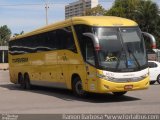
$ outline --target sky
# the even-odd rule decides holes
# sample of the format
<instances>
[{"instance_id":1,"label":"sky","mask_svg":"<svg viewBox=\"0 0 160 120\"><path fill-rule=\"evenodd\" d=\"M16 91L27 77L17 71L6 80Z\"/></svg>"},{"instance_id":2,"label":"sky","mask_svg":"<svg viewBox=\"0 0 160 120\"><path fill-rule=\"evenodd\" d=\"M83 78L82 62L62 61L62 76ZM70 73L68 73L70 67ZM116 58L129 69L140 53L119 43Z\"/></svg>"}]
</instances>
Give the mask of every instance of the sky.
<instances>
[{"instance_id":1,"label":"sky","mask_svg":"<svg viewBox=\"0 0 160 120\"><path fill-rule=\"evenodd\" d=\"M0 26L5 25L7 25L11 30L13 35L15 33L21 33L19 32L23 31L26 33L46 25L45 14L45 2L51 3L53 4L49 4L48 15L48 22L49 24L57 22L65 19L65 5L78 0L0 0ZM108 8L112 7L114 0L99 0L99 4L100 4L106 9L110 9ZM152 0L155 2L160 6L160 0Z\"/></svg>"}]
</instances>

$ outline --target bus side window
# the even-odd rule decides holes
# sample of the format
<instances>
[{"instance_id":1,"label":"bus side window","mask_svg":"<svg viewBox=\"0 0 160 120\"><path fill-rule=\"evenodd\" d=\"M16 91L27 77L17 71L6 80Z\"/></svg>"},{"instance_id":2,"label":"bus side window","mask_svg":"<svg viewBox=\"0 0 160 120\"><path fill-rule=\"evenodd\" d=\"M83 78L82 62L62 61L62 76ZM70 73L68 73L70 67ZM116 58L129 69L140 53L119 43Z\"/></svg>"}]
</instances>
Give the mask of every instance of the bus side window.
<instances>
[{"instance_id":1,"label":"bus side window","mask_svg":"<svg viewBox=\"0 0 160 120\"><path fill-rule=\"evenodd\" d=\"M85 56L86 62L90 63L90 64L95 66L95 55L93 41L92 42L91 38L85 36L84 38L86 42L85 43Z\"/></svg>"},{"instance_id":2,"label":"bus side window","mask_svg":"<svg viewBox=\"0 0 160 120\"><path fill-rule=\"evenodd\" d=\"M76 45L75 44L73 35L71 27L67 27L64 29L68 30L66 32L67 37L66 35L66 49L71 50L73 52L77 53Z\"/></svg>"},{"instance_id":3,"label":"bus side window","mask_svg":"<svg viewBox=\"0 0 160 120\"><path fill-rule=\"evenodd\" d=\"M57 39L56 32L55 30L48 33L48 35L49 37L47 42L47 46L51 47L49 48L53 50L54 50L58 49L58 45L56 43Z\"/></svg>"},{"instance_id":4,"label":"bus side window","mask_svg":"<svg viewBox=\"0 0 160 120\"><path fill-rule=\"evenodd\" d=\"M78 40L80 46L81 52L83 56L84 60L86 60L85 57L86 57L85 54L85 48L84 50L85 46L85 38L83 34L84 33L89 33L87 32L92 33L92 30L90 26L84 25L75 25L74 28L75 29Z\"/></svg>"},{"instance_id":5,"label":"bus side window","mask_svg":"<svg viewBox=\"0 0 160 120\"><path fill-rule=\"evenodd\" d=\"M65 27L67 28L63 28L59 30L59 35L60 37L59 38L61 42L61 48L63 49L67 49L73 52L77 53L77 51L73 36L72 32L71 27Z\"/></svg>"}]
</instances>

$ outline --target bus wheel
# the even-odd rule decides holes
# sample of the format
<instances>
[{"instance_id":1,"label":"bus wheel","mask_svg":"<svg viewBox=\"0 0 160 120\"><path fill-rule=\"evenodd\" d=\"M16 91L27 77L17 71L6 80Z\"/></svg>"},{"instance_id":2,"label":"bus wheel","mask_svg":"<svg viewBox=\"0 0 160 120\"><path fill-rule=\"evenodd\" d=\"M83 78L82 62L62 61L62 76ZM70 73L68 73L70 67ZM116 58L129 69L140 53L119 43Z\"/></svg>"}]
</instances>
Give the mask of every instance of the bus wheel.
<instances>
[{"instance_id":1,"label":"bus wheel","mask_svg":"<svg viewBox=\"0 0 160 120\"><path fill-rule=\"evenodd\" d=\"M26 84L26 89L29 90L31 89L30 79L28 74L25 74L24 76L25 86Z\"/></svg>"},{"instance_id":2,"label":"bus wheel","mask_svg":"<svg viewBox=\"0 0 160 120\"><path fill-rule=\"evenodd\" d=\"M19 83L21 88L24 89L26 88L26 85L23 77L22 74L19 74L18 79L18 83Z\"/></svg>"},{"instance_id":3,"label":"bus wheel","mask_svg":"<svg viewBox=\"0 0 160 120\"><path fill-rule=\"evenodd\" d=\"M157 81L160 85L160 75L158 75L157 80Z\"/></svg>"},{"instance_id":4,"label":"bus wheel","mask_svg":"<svg viewBox=\"0 0 160 120\"><path fill-rule=\"evenodd\" d=\"M122 96L128 92L126 91L122 92L114 92L112 93L116 96Z\"/></svg>"},{"instance_id":5,"label":"bus wheel","mask_svg":"<svg viewBox=\"0 0 160 120\"><path fill-rule=\"evenodd\" d=\"M83 89L82 82L80 78L79 77L75 77L77 78L74 78L73 82L73 86L72 89L73 87L73 92L76 96L81 97L85 97L86 95L86 93Z\"/></svg>"}]
</instances>

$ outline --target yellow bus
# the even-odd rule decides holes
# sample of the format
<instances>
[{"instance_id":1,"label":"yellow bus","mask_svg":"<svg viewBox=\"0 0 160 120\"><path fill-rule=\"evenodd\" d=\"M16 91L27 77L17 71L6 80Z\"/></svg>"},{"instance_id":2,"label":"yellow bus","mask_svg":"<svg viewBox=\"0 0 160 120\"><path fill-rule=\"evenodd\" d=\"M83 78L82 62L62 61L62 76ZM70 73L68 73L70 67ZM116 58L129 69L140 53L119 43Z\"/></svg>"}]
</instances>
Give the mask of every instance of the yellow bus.
<instances>
[{"instance_id":1,"label":"yellow bus","mask_svg":"<svg viewBox=\"0 0 160 120\"><path fill-rule=\"evenodd\" d=\"M85 16L83 17L75 17L55 24L49 25L26 34L11 38L9 45L9 62L10 78L11 82L18 84L25 89L30 89L31 85L35 85L42 86L64 88L68 89L73 90L74 94L78 96L85 96L87 92L96 93L106 93L111 92L115 95L122 95L129 91L144 89L148 88L149 84L149 77L146 52L144 41L141 30L139 28L136 22L124 18L109 16Z\"/></svg>"}]
</instances>

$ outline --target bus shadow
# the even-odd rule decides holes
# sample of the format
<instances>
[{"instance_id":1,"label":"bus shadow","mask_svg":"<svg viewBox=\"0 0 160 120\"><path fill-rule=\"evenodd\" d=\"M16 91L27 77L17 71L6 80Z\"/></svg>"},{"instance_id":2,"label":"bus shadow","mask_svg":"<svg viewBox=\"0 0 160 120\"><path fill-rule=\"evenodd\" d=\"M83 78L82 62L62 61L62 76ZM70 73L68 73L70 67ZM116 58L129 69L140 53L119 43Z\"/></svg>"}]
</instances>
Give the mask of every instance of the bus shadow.
<instances>
[{"instance_id":1,"label":"bus shadow","mask_svg":"<svg viewBox=\"0 0 160 120\"><path fill-rule=\"evenodd\" d=\"M95 103L101 103L118 102L122 102L133 101L142 100L140 99L135 97L129 96L127 96L127 94L123 96L117 97L112 94L106 93L108 94L91 94L91 93L87 95L88 96L84 98L80 98L73 95L72 91L64 89L54 88L43 87L37 86L33 86L32 90L22 90L18 85L10 84L2 84L4 85L0 85L0 87L5 88L9 90L14 90L19 91L30 92L38 94L42 94L44 95L56 97L60 99L62 99L66 101L79 101Z\"/></svg>"}]
</instances>

